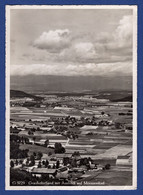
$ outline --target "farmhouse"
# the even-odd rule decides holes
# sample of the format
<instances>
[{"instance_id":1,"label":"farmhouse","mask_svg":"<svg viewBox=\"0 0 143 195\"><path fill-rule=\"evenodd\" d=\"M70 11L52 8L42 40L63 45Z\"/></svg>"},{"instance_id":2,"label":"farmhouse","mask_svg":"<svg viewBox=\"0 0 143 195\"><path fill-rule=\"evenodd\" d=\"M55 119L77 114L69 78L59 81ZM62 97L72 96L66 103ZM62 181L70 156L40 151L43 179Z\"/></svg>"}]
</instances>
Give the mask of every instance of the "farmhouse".
<instances>
[{"instance_id":1,"label":"farmhouse","mask_svg":"<svg viewBox=\"0 0 143 195\"><path fill-rule=\"evenodd\" d=\"M68 171L69 169L66 167L62 167L57 170L56 178L61 179L68 179L69 176Z\"/></svg>"},{"instance_id":2,"label":"farmhouse","mask_svg":"<svg viewBox=\"0 0 143 195\"><path fill-rule=\"evenodd\" d=\"M51 129L51 127L40 127L40 130L45 131L50 131Z\"/></svg>"},{"instance_id":3,"label":"farmhouse","mask_svg":"<svg viewBox=\"0 0 143 195\"><path fill-rule=\"evenodd\" d=\"M59 107L57 105L54 109L54 110L63 111L65 110L66 111L76 110L74 108L66 107L62 106L64 107Z\"/></svg>"},{"instance_id":4,"label":"farmhouse","mask_svg":"<svg viewBox=\"0 0 143 195\"><path fill-rule=\"evenodd\" d=\"M31 172L32 176L41 177L42 175L55 176L57 171L56 169L52 169L42 168L33 168L33 170Z\"/></svg>"},{"instance_id":5,"label":"farmhouse","mask_svg":"<svg viewBox=\"0 0 143 195\"><path fill-rule=\"evenodd\" d=\"M47 139L42 139L38 141L33 142L37 145L43 146L45 144L46 140Z\"/></svg>"},{"instance_id":6,"label":"farmhouse","mask_svg":"<svg viewBox=\"0 0 143 195\"><path fill-rule=\"evenodd\" d=\"M95 130L99 127L97 126L85 125L79 129L82 131L88 131Z\"/></svg>"},{"instance_id":7,"label":"farmhouse","mask_svg":"<svg viewBox=\"0 0 143 195\"><path fill-rule=\"evenodd\" d=\"M131 157L127 156L118 156L116 161L116 165L129 165L129 158Z\"/></svg>"}]
</instances>

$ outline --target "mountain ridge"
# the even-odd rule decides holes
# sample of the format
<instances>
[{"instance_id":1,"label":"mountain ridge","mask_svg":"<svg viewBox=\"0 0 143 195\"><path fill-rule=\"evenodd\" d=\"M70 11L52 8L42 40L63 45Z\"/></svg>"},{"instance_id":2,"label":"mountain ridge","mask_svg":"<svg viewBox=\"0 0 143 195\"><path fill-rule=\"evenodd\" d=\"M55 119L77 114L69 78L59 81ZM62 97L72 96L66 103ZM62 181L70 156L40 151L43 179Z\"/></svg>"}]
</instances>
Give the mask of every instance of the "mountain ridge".
<instances>
[{"instance_id":1,"label":"mountain ridge","mask_svg":"<svg viewBox=\"0 0 143 195\"><path fill-rule=\"evenodd\" d=\"M11 76L11 89L20 90L27 92L34 91L44 91L42 92L49 91L53 91L68 92L90 90L88 91L99 90L116 90L132 90L132 77L130 76L103 77L99 76L48 76L32 75L30 76Z\"/></svg>"}]
</instances>

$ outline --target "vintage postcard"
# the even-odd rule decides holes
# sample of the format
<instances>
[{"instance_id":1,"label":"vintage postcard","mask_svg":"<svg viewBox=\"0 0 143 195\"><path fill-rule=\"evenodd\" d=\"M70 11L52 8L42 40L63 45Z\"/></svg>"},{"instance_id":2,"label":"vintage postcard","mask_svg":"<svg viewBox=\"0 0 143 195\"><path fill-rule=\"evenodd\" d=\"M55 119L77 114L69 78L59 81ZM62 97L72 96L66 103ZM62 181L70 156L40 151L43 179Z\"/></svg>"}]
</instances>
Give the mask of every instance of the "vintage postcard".
<instances>
[{"instance_id":1,"label":"vintage postcard","mask_svg":"<svg viewBox=\"0 0 143 195\"><path fill-rule=\"evenodd\" d=\"M34 5L20 6L16 5L14 6L6 6L6 147L6 190L131 190L136 189L137 185L137 6L122 5L118 6L39 6Z\"/></svg>"}]
</instances>

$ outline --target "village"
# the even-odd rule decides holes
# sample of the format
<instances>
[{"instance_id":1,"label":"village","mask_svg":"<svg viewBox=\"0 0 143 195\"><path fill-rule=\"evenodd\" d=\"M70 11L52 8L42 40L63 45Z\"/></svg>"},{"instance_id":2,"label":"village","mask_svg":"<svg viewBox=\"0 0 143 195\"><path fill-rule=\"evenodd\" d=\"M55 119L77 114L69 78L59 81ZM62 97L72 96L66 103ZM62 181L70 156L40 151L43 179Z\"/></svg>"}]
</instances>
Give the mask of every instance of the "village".
<instances>
[{"instance_id":1,"label":"village","mask_svg":"<svg viewBox=\"0 0 143 195\"><path fill-rule=\"evenodd\" d=\"M11 185L90 185L126 185L124 184L132 185L132 102L128 101L115 101L113 102L106 98L97 98L92 95L79 95L75 96L69 95L53 95L43 94L42 99L35 99L27 97L20 98L18 97L11 98L10 105L11 107L10 116L10 179Z\"/></svg>"}]
</instances>

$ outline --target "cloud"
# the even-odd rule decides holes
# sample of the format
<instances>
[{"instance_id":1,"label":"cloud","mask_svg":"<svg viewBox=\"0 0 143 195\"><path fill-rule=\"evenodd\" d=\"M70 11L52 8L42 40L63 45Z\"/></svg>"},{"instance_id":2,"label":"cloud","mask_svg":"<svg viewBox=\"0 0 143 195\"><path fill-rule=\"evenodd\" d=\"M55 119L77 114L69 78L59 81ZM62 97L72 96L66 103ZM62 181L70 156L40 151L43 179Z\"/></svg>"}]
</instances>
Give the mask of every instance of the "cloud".
<instances>
[{"instance_id":1,"label":"cloud","mask_svg":"<svg viewBox=\"0 0 143 195\"><path fill-rule=\"evenodd\" d=\"M84 76L91 75L91 76L102 75L106 76L107 75L115 75L124 73L126 75L130 74L132 71L132 63L130 62L119 62L117 63L101 63L97 64L93 63L81 64L57 64L50 66L52 65L42 64L34 64L27 66L29 65L15 65L11 66L11 75L21 75L21 76L34 74L35 75L56 75L75 76L80 75Z\"/></svg>"},{"instance_id":2,"label":"cloud","mask_svg":"<svg viewBox=\"0 0 143 195\"><path fill-rule=\"evenodd\" d=\"M98 38L98 43L102 49L104 48L106 50L114 52L117 50L120 56L119 48L122 53L123 50L123 53L127 50L132 48L133 36L133 20L132 15L124 15L119 22L117 28L116 26L115 32L114 30L111 34L105 33L101 33L103 34L99 37Z\"/></svg>"},{"instance_id":3,"label":"cloud","mask_svg":"<svg viewBox=\"0 0 143 195\"><path fill-rule=\"evenodd\" d=\"M96 53L93 43L89 42L82 42L75 44L73 47L73 49L75 52L76 59L84 61L84 60L88 61L89 59L89 61L93 59L95 59L96 55Z\"/></svg>"},{"instance_id":4,"label":"cloud","mask_svg":"<svg viewBox=\"0 0 143 195\"><path fill-rule=\"evenodd\" d=\"M99 35L98 36L95 41L96 58L94 62L97 63L106 63L111 62L109 63L116 62L128 62L132 60L132 51L133 33L133 22L132 15L124 15L120 20L117 26L113 32L109 34L110 33L103 32Z\"/></svg>"},{"instance_id":5,"label":"cloud","mask_svg":"<svg viewBox=\"0 0 143 195\"><path fill-rule=\"evenodd\" d=\"M81 42L79 43L74 45L75 53L78 55L76 56L82 57L86 56L88 58L94 58L96 54L94 47L94 45L90 42Z\"/></svg>"},{"instance_id":6,"label":"cloud","mask_svg":"<svg viewBox=\"0 0 143 195\"><path fill-rule=\"evenodd\" d=\"M97 56L96 55L96 51L93 43L91 42L73 42L69 48L65 49L57 56L56 56L58 61L63 62L67 62L67 63L71 62L72 63L77 63L75 64L80 63L78 64L83 63L89 63L94 62Z\"/></svg>"},{"instance_id":7,"label":"cloud","mask_svg":"<svg viewBox=\"0 0 143 195\"><path fill-rule=\"evenodd\" d=\"M70 41L70 31L67 29L62 29L64 30L59 29L54 31L51 30L47 32L43 32L40 37L35 40L33 44L33 46L38 48L40 49L44 49L48 51L49 52L53 53L57 53L61 51L63 49L69 47Z\"/></svg>"},{"instance_id":8,"label":"cloud","mask_svg":"<svg viewBox=\"0 0 143 195\"><path fill-rule=\"evenodd\" d=\"M106 60L111 62L126 61L132 57L132 35L133 31L132 27L133 27L132 15L124 15L120 20L115 29L112 33L102 32L94 39L89 38L90 32L88 36L81 32L80 31L80 36L74 34L67 29L60 30L58 29L54 31L43 32L39 38L35 40L33 45L37 48L46 50L48 55L48 53L54 54L51 58L55 61L71 63L99 63ZM91 31L92 37L93 35Z\"/></svg>"},{"instance_id":9,"label":"cloud","mask_svg":"<svg viewBox=\"0 0 143 195\"><path fill-rule=\"evenodd\" d=\"M117 26L114 36L116 41L117 39L119 46L122 46L120 47L127 45L125 46L130 46L132 42L133 30L133 19L132 15L127 15L123 17L119 22L118 28Z\"/></svg>"},{"instance_id":10,"label":"cloud","mask_svg":"<svg viewBox=\"0 0 143 195\"><path fill-rule=\"evenodd\" d=\"M86 75L116 75L120 74L125 75L132 74L132 50L133 24L131 15L126 15L121 18L119 22L116 26L112 33L102 32L97 36L93 39L89 38L90 37L90 33L84 37L84 33L80 32L79 36L75 36L74 33L67 29L63 29L51 30L47 32L43 32L40 37L35 40L31 49L32 55L26 54L22 56L28 59L31 65L26 64L24 65L11 65L11 75L28 75L32 74L39 75L64 75L68 76L81 75L85 76Z\"/></svg>"}]
</instances>

